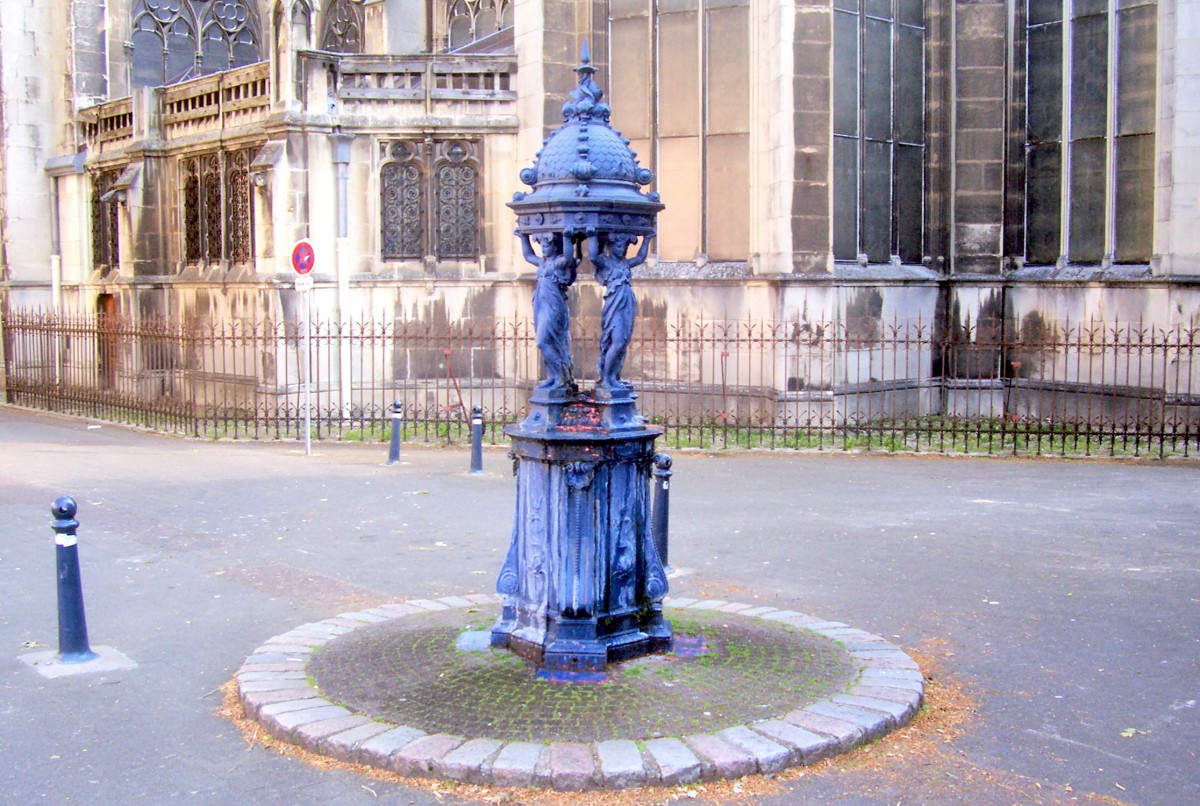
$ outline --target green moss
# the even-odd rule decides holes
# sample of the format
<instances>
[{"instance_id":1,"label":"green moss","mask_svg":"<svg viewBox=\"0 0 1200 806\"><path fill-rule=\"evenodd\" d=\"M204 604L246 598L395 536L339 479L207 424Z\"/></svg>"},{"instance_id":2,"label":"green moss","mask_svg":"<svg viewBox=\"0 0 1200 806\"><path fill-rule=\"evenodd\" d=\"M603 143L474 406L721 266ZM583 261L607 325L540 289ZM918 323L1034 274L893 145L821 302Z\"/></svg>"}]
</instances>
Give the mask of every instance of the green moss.
<instances>
[{"instance_id":1,"label":"green moss","mask_svg":"<svg viewBox=\"0 0 1200 806\"><path fill-rule=\"evenodd\" d=\"M506 650L458 651L454 644L470 615L454 611L408 617L363 628L329 643L308 666L324 695L348 705L353 710L430 731L511 740L559 740L592 741L613 738L639 739L713 731L782 713L844 689L854 673L848 658L827 640L810 632L785 629L777 623L698 611L670 613L677 637L702 636L710 651L695 657L655 655L611 665L607 682L601 684L561 683L538 680L531 666Z\"/></svg>"}]
</instances>

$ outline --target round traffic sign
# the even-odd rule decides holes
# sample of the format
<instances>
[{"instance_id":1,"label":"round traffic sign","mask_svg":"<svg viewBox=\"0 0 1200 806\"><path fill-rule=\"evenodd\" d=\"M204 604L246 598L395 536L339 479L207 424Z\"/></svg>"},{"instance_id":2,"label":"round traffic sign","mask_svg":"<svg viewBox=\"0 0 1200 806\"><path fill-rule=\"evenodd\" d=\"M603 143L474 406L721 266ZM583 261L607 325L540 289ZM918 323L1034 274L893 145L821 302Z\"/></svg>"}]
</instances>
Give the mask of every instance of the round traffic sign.
<instances>
[{"instance_id":1,"label":"round traffic sign","mask_svg":"<svg viewBox=\"0 0 1200 806\"><path fill-rule=\"evenodd\" d=\"M294 245L291 256L292 265L297 274L302 275L307 275L312 272L315 266L315 250L311 242L307 240L300 240Z\"/></svg>"}]
</instances>

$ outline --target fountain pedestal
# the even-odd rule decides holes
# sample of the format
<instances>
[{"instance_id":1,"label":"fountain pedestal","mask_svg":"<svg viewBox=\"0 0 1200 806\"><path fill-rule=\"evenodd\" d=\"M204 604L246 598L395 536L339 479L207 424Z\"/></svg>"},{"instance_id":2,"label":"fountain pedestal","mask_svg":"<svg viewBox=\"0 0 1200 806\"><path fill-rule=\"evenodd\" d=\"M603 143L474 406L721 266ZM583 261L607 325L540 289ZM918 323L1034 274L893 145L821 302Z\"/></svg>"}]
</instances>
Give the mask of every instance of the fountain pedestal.
<instances>
[{"instance_id":1,"label":"fountain pedestal","mask_svg":"<svg viewBox=\"0 0 1200 806\"><path fill-rule=\"evenodd\" d=\"M583 395L565 401L534 398L528 418L504 431L512 439L517 488L513 535L496 589L506 597L500 620L492 632L492 646L507 648L551 671L599 671L612 661L671 649L670 625L662 616L662 600L667 592L667 580L651 534L648 505L654 443L662 430L644 425L631 398L598 401Z\"/></svg>"}]
</instances>

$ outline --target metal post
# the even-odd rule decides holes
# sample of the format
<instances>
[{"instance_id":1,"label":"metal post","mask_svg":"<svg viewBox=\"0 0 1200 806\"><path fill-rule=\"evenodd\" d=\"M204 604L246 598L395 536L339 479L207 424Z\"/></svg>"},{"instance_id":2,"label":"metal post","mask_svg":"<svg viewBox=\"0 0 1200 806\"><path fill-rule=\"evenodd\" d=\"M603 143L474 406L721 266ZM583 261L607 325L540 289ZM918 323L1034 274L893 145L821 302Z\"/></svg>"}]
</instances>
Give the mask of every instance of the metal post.
<instances>
[{"instance_id":1,"label":"metal post","mask_svg":"<svg viewBox=\"0 0 1200 806\"><path fill-rule=\"evenodd\" d=\"M482 464L483 413L481 405L475 404L472 409L471 424L471 473L482 473L483 469Z\"/></svg>"},{"instance_id":2,"label":"metal post","mask_svg":"<svg viewBox=\"0 0 1200 806\"><path fill-rule=\"evenodd\" d=\"M83 663L99 657L89 646L80 575L76 531L79 525L75 517L77 510L77 503L71 497L60 497L52 505L51 512L55 519L51 526L56 534L57 585L59 628L59 663Z\"/></svg>"},{"instance_id":3,"label":"metal post","mask_svg":"<svg viewBox=\"0 0 1200 806\"><path fill-rule=\"evenodd\" d=\"M304 419L305 441L305 456L311 455L311 389L312 385L311 328L311 298L312 292L311 286L303 292L304 296L303 310L304 314L304 342L305 364L304 387Z\"/></svg>"},{"instance_id":4,"label":"metal post","mask_svg":"<svg viewBox=\"0 0 1200 806\"><path fill-rule=\"evenodd\" d=\"M400 450L403 408L400 400L395 400L390 408L391 416L391 439L388 459L387 464L390 465L400 464Z\"/></svg>"},{"instance_id":5,"label":"metal post","mask_svg":"<svg viewBox=\"0 0 1200 806\"><path fill-rule=\"evenodd\" d=\"M669 494L672 460L666 453L656 453L653 458L654 466L654 497L652 511L652 536L656 550L665 570L669 572L668 555L669 509Z\"/></svg>"}]
</instances>

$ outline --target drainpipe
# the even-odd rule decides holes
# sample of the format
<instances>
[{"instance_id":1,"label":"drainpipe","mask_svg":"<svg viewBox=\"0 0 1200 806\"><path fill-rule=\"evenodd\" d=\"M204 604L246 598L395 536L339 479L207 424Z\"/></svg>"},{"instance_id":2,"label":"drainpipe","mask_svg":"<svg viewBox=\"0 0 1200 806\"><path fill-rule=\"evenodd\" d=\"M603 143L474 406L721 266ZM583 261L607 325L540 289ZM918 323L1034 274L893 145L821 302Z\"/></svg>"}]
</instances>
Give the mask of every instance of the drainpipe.
<instances>
[{"instance_id":1,"label":"drainpipe","mask_svg":"<svg viewBox=\"0 0 1200 806\"><path fill-rule=\"evenodd\" d=\"M345 308L348 304L350 292L349 283L352 261L348 231L348 168L354 135L335 130L330 136L336 175L337 216L336 245L335 251L337 288L336 301L336 312L339 332L346 326ZM349 350L345 349L346 339L339 339L339 396L344 417L350 417L351 361Z\"/></svg>"}]
</instances>

